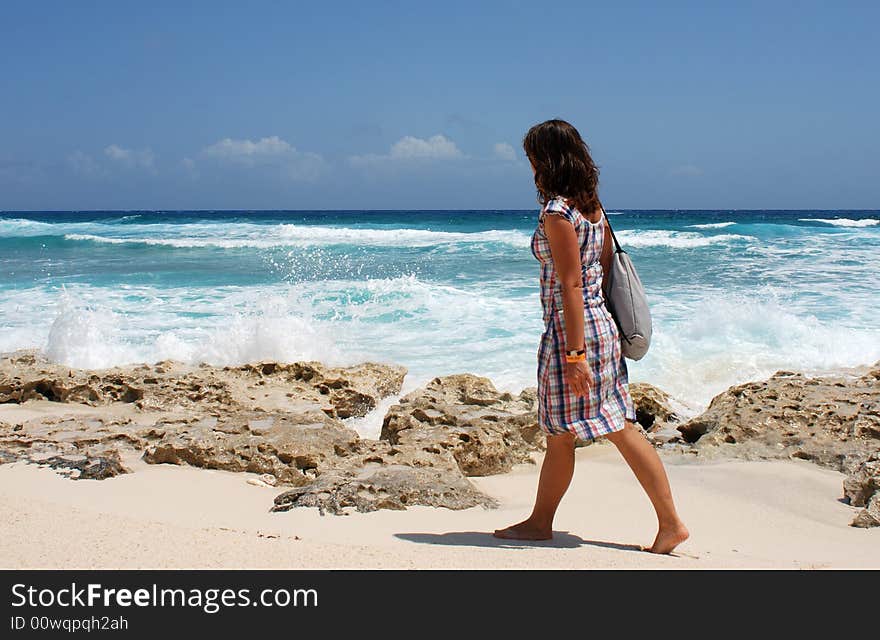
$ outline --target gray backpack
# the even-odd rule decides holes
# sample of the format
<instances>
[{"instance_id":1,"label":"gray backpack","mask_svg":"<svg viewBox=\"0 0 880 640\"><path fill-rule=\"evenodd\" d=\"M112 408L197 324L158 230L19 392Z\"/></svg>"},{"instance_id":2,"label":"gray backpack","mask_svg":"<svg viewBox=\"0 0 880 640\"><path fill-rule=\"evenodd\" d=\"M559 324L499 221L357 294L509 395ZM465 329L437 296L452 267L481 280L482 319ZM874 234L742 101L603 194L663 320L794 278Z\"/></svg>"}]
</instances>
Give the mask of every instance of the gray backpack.
<instances>
[{"instance_id":1,"label":"gray backpack","mask_svg":"<svg viewBox=\"0 0 880 640\"><path fill-rule=\"evenodd\" d=\"M652 334L652 321L647 300L642 283L628 254L621 247L612 228L606 212L602 206L603 214L608 224L615 247L609 272L603 275L607 281L606 294L606 304L618 327L621 337L622 351L625 357L635 361L641 359L648 351Z\"/></svg>"}]
</instances>

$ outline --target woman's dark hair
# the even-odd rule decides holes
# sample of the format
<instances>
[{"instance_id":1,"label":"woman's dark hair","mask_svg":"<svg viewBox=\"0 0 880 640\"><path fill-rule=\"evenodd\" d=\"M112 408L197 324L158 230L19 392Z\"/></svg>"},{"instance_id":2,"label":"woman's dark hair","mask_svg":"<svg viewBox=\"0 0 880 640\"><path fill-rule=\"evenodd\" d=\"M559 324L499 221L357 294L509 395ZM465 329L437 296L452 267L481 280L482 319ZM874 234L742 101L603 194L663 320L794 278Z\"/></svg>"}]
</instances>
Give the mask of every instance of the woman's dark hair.
<instances>
[{"instance_id":1,"label":"woman's dark hair","mask_svg":"<svg viewBox=\"0 0 880 640\"><path fill-rule=\"evenodd\" d=\"M563 120L553 119L533 126L527 133L523 141L524 151L535 168L535 182L538 193L538 201L543 205L553 197L560 196L568 198L582 214L589 216L598 207L598 181L599 171L592 159L588 147L575 127Z\"/></svg>"}]
</instances>

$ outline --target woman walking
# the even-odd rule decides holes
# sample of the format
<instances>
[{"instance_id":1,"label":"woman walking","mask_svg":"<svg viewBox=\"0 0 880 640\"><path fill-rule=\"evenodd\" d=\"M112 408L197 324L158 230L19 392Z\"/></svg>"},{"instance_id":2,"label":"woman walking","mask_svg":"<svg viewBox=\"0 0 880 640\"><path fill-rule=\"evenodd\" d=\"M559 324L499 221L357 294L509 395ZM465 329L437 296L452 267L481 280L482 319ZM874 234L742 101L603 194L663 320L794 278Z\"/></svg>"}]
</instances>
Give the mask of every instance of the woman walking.
<instances>
[{"instance_id":1,"label":"woman walking","mask_svg":"<svg viewBox=\"0 0 880 640\"><path fill-rule=\"evenodd\" d=\"M494 536L507 539L542 540L551 538L554 514L573 477L575 436L587 439L607 437L619 450L651 500L660 525L650 552L669 553L690 535L677 514L665 470L657 452L633 424L637 416L628 388L628 370L622 354L618 329L604 302L603 275L609 268L614 246L606 237L608 227L598 199L598 171L581 136L573 126L563 120L551 120L532 127L524 138L524 149L533 167L539 199L543 206L531 244L532 253L540 263L540 280L544 327L538 352L538 422L548 441L533 512L526 521L495 531Z\"/></svg>"}]
</instances>

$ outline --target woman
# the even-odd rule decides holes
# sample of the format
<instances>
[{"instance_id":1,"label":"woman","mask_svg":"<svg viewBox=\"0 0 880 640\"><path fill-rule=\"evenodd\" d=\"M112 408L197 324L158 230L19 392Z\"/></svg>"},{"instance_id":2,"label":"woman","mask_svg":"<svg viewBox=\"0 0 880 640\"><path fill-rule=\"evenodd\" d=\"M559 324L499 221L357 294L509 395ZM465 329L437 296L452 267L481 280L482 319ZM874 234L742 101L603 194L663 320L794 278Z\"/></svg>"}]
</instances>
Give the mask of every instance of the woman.
<instances>
[{"instance_id":1,"label":"woman","mask_svg":"<svg viewBox=\"0 0 880 640\"><path fill-rule=\"evenodd\" d=\"M532 127L525 137L523 147L533 167L539 199L543 206L531 244L533 256L541 263L540 283L544 325L538 355L538 423L546 434L547 444L534 508L528 520L494 532L495 536L506 539L542 540L551 538L555 511L573 476L575 436L589 440L605 436L617 447L652 501L660 526L650 552L669 553L690 534L677 514L663 464L652 446L633 423L637 416L628 388L628 370L622 354L618 329L604 303L603 274L608 270L613 252L609 229L598 199L598 171L579 132L566 121L551 120Z\"/></svg>"}]
</instances>

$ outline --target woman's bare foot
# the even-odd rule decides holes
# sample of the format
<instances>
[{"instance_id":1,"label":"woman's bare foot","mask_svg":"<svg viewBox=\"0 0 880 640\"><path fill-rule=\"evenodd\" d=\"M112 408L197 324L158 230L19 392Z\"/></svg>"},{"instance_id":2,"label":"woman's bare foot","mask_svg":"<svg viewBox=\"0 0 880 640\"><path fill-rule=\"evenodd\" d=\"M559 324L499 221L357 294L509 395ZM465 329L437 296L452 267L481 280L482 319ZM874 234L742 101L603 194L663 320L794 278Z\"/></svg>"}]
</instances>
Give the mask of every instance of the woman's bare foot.
<instances>
[{"instance_id":1,"label":"woman's bare foot","mask_svg":"<svg viewBox=\"0 0 880 640\"><path fill-rule=\"evenodd\" d=\"M552 538L552 528L535 524L530 519L503 529L499 529L494 531L493 535L498 538L518 540L547 540Z\"/></svg>"},{"instance_id":2,"label":"woman's bare foot","mask_svg":"<svg viewBox=\"0 0 880 640\"><path fill-rule=\"evenodd\" d=\"M678 522L676 525L669 527L660 527L654 542L650 549L648 549L651 553L664 554L669 554L680 544L689 538L689 532L682 522Z\"/></svg>"}]
</instances>

